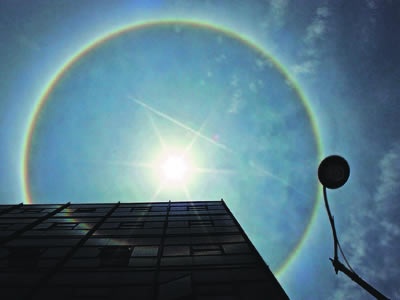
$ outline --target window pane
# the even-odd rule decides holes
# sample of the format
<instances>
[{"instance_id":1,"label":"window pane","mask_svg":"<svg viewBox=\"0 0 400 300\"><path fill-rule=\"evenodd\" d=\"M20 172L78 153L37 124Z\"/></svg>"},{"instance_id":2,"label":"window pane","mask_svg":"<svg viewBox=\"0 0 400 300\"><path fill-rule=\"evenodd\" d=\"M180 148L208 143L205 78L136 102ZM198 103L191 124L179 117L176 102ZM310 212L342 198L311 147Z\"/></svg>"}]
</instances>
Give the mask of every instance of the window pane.
<instances>
[{"instance_id":1,"label":"window pane","mask_svg":"<svg viewBox=\"0 0 400 300\"><path fill-rule=\"evenodd\" d=\"M190 221L191 226L194 227L212 226L212 221L206 221L208 220L201 221L197 221L198 220L194 221Z\"/></svg>"},{"instance_id":2,"label":"window pane","mask_svg":"<svg viewBox=\"0 0 400 300\"><path fill-rule=\"evenodd\" d=\"M73 229L77 224L78 223L57 223L50 229L62 230L69 229Z\"/></svg>"},{"instance_id":3,"label":"window pane","mask_svg":"<svg viewBox=\"0 0 400 300\"><path fill-rule=\"evenodd\" d=\"M206 210L206 207L204 206L188 206L188 210L192 211L195 210L200 210L198 211L202 210Z\"/></svg>"},{"instance_id":4,"label":"window pane","mask_svg":"<svg viewBox=\"0 0 400 300\"><path fill-rule=\"evenodd\" d=\"M215 221L214 222L215 226L233 226L235 225L233 221L234 220L217 220Z\"/></svg>"},{"instance_id":5,"label":"window pane","mask_svg":"<svg viewBox=\"0 0 400 300\"><path fill-rule=\"evenodd\" d=\"M167 246L165 247L164 248L163 255L166 256L175 256L186 255L190 255L190 251L189 246Z\"/></svg>"},{"instance_id":6,"label":"window pane","mask_svg":"<svg viewBox=\"0 0 400 300\"><path fill-rule=\"evenodd\" d=\"M96 210L96 208L79 208L75 211L79 213L88 212L95 212Z\"/></svg>"},{"instance_id":7,"label":"window pane","mask_svg":"<svg viewBox=\"0 0 400 300\"><path fill-rule=\"evenodd\" d=\"M201 250L203 251L195 250L197 251L193 251L193 255L221 255L222 253L222 251L220 250Z\"/></svg>"},{"instance_id":8,"label":"window pane","mask_svg":"<svg viewBox=\"0 0 400 300\"><path fill-rule=\"evenodd\" d=\"M41 223L34 227L35 230L45 230L53 226L53 223Z\"/></svg>"},{"instance_id":9,"label":"window pane","mask_svg":"<svg viewBox=\"0 0 400 300\"><path fill-rule=\"evenodd\" d=\"M216 250L220 249L219 245L193 245L192 248L194 250Z\"/></svg>"},{"instance_id":10,"label":"window pane","mask_svg":"<svg viewBox=\"0 0 400 300\"><path fill-rule=\"evenodd\" d=\"M243 243L239 244L228 244L222 245L223 248L225 253L229 254L238 253L249 253L250 251L250 250L247 244Z\"/></svg>"},{"instance_id":11,"label":"window pane","mask_svg":"<svg viewBox=\"0 0 400 300\"><path fill-rule=\"evenodd\" d=\"M218 255L222 254L222 252L219 245L193 245L192 248L193 255Z\"/></svg>"},{"instance_id":12,"label":"window pane","mask_svg":"<svg viewBox=\"0 0 400 300\"><path fill-rule=\"evenodd\" d=\"M164 227L164 222L145 222L144 227L147 228L160 228Z\"/></svg>"},{"instance_id":13,"label":"window pane","mask_svg":"<svg viewBox=\"0 0 400 300\"><path fill-rule=\"evenodd\" d=\"M158 246L136 246L133 251L133 252L132 256L157 256L158 250Z\"/></svg>"},{"instance_id":14,"label":"window pane","mask_svg":"<svg viewBox=\"0 0 400 300\"><path fill-rule=\"evenodd\" d=\"M157 258L130 258L129 265L130 266L137 267L154 266L157 264Z\"/></svg>"},{"instance_id":15,"label":"window pane","mask_svg":"<svg viewBox=\"0 0 400 300\"><path fill-rule=\"evenodd\" d=\"M169 221L168 223L168 227L188 227L188 221Z\"/></svg>"},{"instance_id":16,"label":"window pane","mask_svg":"<svg viewBox=\"0 0 400 300\"><path fill-rule=\"evenodd\" d=\"M142 228L144 224L144 222L124 222L123 224L122 222L120 228L124 229L137 228Z\"/></svg>"}]
</instances>

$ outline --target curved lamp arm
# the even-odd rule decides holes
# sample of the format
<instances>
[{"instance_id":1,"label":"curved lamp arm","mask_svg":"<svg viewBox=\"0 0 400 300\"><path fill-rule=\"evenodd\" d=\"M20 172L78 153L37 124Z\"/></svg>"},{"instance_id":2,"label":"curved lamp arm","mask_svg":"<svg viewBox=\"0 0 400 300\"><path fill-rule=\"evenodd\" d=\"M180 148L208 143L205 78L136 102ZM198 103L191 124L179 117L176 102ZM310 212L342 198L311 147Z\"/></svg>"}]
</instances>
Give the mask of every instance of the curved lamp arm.
<instances>
[{"instance_id":1,"label":"curved lamp arm","mask_svg":"<svg viewBox=\"0 0 400 300\"><path fill-rule=\"evenodd\" d=\"M338 271L341 271L358 284L362 287L377 299L382 300L391 300L386 297L366 282L361 278L353 271L349 269L340 262L338 258L337 252L338 244L338 240L335 227L334 220L333 216L331 214L327 198L326 188L327 187L323 186L323 190L325 205L328 215L332 229L334 241L334 259L330 259L334 267L336 274L338 274Z\"/></svg>"},{"instance_id":2,"label":"curved lamp arm","mask_svg":"<svg viewBox=\"0 0 400 300\"><path fill-rule=\"evenodd\" d=\"M334 241L334 261L338 261L337 249L338 247L338 241L335 227L333 215L332 217L327 199L326 187L324 186L323 185L323 190L325 206L327 211L330 222L332 229ZM334 264L336 274L338 273L338 269Z\"/></svg>"}]
</instances>

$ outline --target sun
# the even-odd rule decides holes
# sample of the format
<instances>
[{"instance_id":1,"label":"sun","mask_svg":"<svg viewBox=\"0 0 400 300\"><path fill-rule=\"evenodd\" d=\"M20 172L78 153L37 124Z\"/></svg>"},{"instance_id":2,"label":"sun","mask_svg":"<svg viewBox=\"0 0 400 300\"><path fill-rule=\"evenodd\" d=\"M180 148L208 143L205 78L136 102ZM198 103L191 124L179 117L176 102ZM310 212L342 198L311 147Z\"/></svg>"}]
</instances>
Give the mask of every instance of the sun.
<instances>
[{"instance_id":1,"label":"sun","mask_svg":"<svg viewBox=\"0 0 400 300\"><path fill-rule=\"evenodd\" d=\"M185 178L187 174L188 168L188 164L184 157L182 156L174 155L170 155L162 162L161 167L161 171L163 176L165 180L169 181L178 182L182 182Z\"/></svg>"}]
</instances>

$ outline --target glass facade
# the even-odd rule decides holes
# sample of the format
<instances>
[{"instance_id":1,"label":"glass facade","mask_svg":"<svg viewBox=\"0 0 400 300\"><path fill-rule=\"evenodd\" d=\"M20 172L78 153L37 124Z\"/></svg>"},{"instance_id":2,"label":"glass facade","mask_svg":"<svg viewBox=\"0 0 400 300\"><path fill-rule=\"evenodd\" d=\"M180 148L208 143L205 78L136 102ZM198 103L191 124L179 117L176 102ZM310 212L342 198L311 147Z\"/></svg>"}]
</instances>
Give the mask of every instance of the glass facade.
<instances>
[{"instance_id":1,"label":"glass facade","mask_svg":"<svg viewBox=\"0 0 400 300\"><path fill-rule=\"evenodd\" d=\"M0 205L0 298L5 299L95 299L180 300L191 299L198 300L289 299L224 202L225 201L201 201L150 203L67 204L53 205Z\"/></svg>"}]
</instances>

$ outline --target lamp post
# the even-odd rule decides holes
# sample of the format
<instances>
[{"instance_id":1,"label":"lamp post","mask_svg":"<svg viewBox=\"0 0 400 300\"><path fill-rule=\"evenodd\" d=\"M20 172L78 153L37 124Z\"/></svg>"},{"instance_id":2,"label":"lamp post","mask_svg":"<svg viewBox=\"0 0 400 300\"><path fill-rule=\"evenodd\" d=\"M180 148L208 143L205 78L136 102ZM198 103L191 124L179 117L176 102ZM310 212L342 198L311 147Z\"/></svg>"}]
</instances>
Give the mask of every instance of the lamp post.
<instances>
[{"instance_id":1,"label":"lamp post","mask_svg":"<svg viewBox=\"0 0 400 300\"><path fill-rule=\"evenodd\" d=\"M325 205L332 229L334 244L334 259L330 258L337 275L340 270L376 298L380 300L390 300L358 276L353 270L348 268L339 261L337 251L338 245L341 250L338 240L333 217L330 210L327 198L326 188L332 189L336 189L344 185L348 180L350 173L350 168L347 162L343 157L337 155L333 155L324 159L320 164L318 171L318 177L320 182L323 186L323 192ZM346 259L342 251L343 258Z\"/></svg>"}]
</instances>

